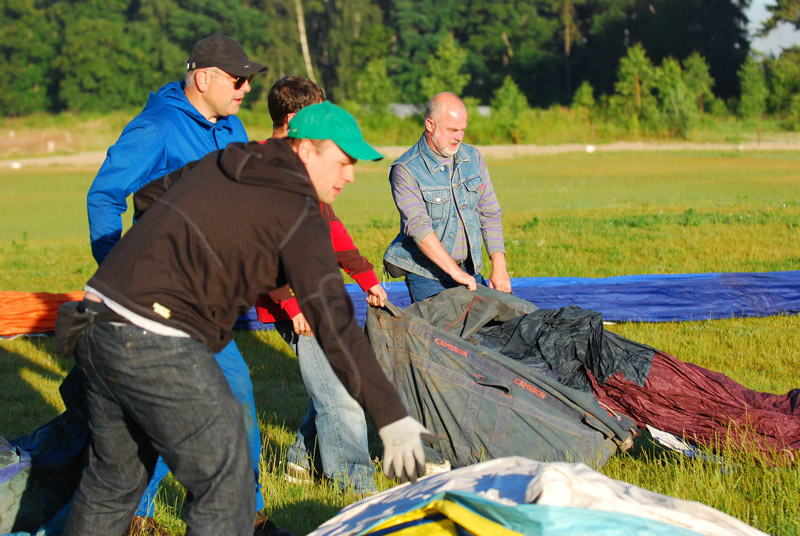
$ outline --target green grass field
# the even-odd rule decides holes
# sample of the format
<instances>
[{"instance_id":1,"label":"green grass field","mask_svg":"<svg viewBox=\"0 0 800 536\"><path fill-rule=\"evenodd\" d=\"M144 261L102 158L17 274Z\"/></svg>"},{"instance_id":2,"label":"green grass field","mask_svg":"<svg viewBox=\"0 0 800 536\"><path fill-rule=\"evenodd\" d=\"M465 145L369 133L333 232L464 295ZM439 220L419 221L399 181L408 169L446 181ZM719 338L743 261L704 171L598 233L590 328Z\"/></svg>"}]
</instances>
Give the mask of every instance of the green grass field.
<instances>
[{"instance_id":1,"label":"green grass field","mask_svg":"<svg viewBox=\"0 0 800 536\"><path fill-rule=\"evenodd\" d=\"M602 277L628 274L800 270L800 154L794 153L598 153L488 160L502 206L511 276L579 276ZM96 168L32 168L0 171L4 194L0 200L0 290L65 292L80 289L95 269L89 247L84 198ZM799 465L770 467L743 451L724 452L736 470L724 471L717 465L670 455L647 454L615 456L603 469L604 474L662 493L711 505L774 535L791 535L800 533L800 470ZM294 356L274 332L239 332L235 337L251 368L264 440L262 481L266 503L276 522L302 535L310 531L357 497L335 493L323 483L307 486L287 485L280 476L280 464L306 408L307 400ZM782 393L800 385L800 316L780 317L655 324L620 323L608 328L709 369L718 370L753 389ZM0 340L0 435L9 437L28 432L57 414L63 408L56 387L73 363L53 357L51 337ZM365 255L378 267L383 250L397 231L398 220L386 179L387 162L358 164L356 180L337 201L336 211ZM166 481L158 507L158 519L180 534L183 528L175 513L184 497L176 482ZM379 443L374 441L374 456L381 456ZM381 475L379 488L391 486Z\"/></svg>"}]
</instances>

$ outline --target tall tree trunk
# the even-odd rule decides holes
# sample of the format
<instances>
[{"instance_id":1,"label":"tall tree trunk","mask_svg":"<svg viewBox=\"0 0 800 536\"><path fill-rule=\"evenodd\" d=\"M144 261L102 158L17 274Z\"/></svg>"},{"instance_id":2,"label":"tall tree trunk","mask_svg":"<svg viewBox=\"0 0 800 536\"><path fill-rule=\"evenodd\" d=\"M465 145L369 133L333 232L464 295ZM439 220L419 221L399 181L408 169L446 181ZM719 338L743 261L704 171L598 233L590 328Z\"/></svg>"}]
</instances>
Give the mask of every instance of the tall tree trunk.
<instances>
[{"instance_id":1,"label":"tall tree trunk","mask_svg":"<svg viewBox=\"0 0 800 536\"><path fill-rule=\"evenodd\" d=\"M308 78L316 83L316 80L313 71L309 50L307 39L304 17L302 5L302 0L295 0L295 4L297 16L299 34L301 47L305 63Z\"/></svg>"},{"instance_id":2,"label":"tall tree trunk","mask_svg":"<svg viewBox=\"0 0 800 536\"><path fill-rule=\"evenodd\" d=\"M571 96L572 93L571 86L570 57L571 51L571 44L572 38L571 31L571 27L574 23L571 11L571 2L568 0L564 0L562 7L562 19L564 26L564 43L565 65L565 71L566 93Z\"/></svg>"},{"instance_id":3,"label":"tall tree trunk","mask_svg":"<svg viewBox=\"0 0 800 536\"><path fill-rule=\"evenodd\" d=\"M501 34L501 38L503 42L507 48L507 54L503 56L503 66L507 66L509 62L509 58L514 58L514 53L509 39L507 34L504 30Z\"/></svg>"}]
</instances>

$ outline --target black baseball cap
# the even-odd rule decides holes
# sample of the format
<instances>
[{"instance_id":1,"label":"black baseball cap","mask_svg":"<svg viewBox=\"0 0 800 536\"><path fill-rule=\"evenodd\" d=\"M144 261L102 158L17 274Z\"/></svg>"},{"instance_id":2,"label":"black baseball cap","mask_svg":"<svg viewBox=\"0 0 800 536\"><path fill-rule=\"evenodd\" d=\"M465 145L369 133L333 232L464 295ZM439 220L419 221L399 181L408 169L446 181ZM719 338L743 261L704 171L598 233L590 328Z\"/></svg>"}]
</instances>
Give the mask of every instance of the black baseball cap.
<instances>
[{"instance_id":1,"label":"black baseball cap","mask_svg":"<svg viewBox=\"0 0 800 536\"><path fill-rule=\"evenodd\" d=\"M215 34L200 40L193 48L187 62L187 71L207 67L217 67L230 74L239 77L245 77L268 71L268 67L259 63L250 60L243 48L236 40L228 36Z\"/></svg>"}]
</instances>

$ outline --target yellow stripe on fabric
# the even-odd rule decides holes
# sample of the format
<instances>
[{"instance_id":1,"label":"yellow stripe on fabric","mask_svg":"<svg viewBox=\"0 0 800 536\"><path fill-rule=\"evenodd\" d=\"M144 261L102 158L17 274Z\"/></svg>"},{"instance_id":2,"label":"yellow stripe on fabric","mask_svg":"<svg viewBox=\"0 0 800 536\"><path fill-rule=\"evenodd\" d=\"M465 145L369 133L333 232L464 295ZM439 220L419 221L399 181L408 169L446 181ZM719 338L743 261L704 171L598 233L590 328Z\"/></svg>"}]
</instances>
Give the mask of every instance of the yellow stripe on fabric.
<instances>
[{"instance_id":1,"label":"yellow stripe on fabric","mask_svg":"<svg viewBox=\"0 0 800 536\"><path fill-rule=\"evenodd\" d=\"M456 534L456 527L452 520L446 518L437 520L426 521L423 517L419 524L415 524L411 526L401 526L404 524L400 522L397 526L391 525L378 531L379 535L404 536L452 536ZM365 534L375 534L375 532L371 531Z\"/></svg>"},{"instance_id":2,"label":"yellow stripe on fabric","mask_svg":"<svg viewBox=\"0 0 800 536\"><path fill-rule=\"evenodd\" d=\"M421 536L430 535L434 536L455 534L455 524L460 525L476 536L521 536L519 532L510 530L495 522L486 518L451 500L435 500L420 508L393 517L374 527L364 534L373 534L382 530L384 534L390 533L397 536ZM425 522L393 531L387 529L414 521L420 520L438 514L443 514L448 518L429 522Z\"/></svg>"}]
</instances>

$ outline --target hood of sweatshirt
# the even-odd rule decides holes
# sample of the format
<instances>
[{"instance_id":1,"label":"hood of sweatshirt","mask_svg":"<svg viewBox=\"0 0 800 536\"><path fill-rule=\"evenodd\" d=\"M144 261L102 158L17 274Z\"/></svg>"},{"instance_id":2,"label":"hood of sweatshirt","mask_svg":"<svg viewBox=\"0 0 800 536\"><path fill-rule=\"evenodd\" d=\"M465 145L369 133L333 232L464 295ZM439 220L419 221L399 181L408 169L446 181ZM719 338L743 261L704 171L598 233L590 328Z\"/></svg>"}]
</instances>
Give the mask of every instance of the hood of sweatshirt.
<instances>
[{"instance_id":1,"label":"hood of sweatshirt","mask_svg":"<svg viewBox=\"0 0 800 536\"><path fill-rule=\"evenodd\" d=\"M218 165L220 169L229 180L243 184L267 186L284 190L311 197L317 201L316 192L305 168L302 162L284 139L271 139L262 144L258 142L240 143L231 143L218 154Z\"/></svg>"},{"instance_id":2,"label":"hood of sweatshirt","mask_svg":"<svg viewBox=\"0 0 800 536\"><path fill-rule=\"evenodd\" d=\"M183 82L175 81L167 84L160 88L157 93L150 92L148 100L143 110L143 113L149 110L155 111L162 106L167 106L181 110L190 118L208 128L213 128L214 124L204 117L189 101L185 94Z\"/></svg>"}]
</instances>

